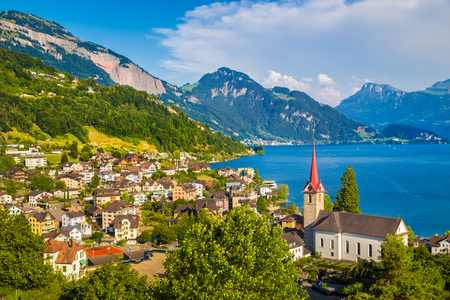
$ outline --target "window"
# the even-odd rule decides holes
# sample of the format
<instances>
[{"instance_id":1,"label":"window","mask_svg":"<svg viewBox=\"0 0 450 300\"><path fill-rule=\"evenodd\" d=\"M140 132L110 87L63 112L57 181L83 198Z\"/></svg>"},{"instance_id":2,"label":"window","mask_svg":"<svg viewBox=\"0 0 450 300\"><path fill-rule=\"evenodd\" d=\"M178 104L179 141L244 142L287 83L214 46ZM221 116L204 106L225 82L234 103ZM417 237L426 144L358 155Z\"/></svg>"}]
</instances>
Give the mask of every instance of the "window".
<instances>
[{"instance_id":1,"label":"window","mask_svg":"<svg viewBox=\"0 0 450 300\"><path fill-rule=\"evenodd\" d=\"M330 249L334 249L334 240L331 240L330 243Z\"/></svg>"},{"instance_id":2,"label":"window","mask_svg":"<svg viewBox=\"0 0 450 300\"><path fill-rule=\"evenodd\" d=\"M66 266L63 266L63 272L66 272Z\"/></svg>"},{"instance_id":3,"label":"window","mask_svg":"<svg viewBox=\"0 0 450 300\"><path fill-rule=\"evenodd\" d=\"M357 255L360 255L360 250L361 250L360 246L361 246L359 242L357 244Z\"/></svg>"},{"instance_id":4,"label":"window","mask_svg":"<svg viewBox=\"0 0 450 300\"><path fill-rule=\"evenodd\" d=\"M346 241L345 252L348 253L349 253L349 241Z\"/></svg>"},{"instance_id":5,"label":"window","mask_svg":"<svg viewBox=\"0 0 450 300\"><path fill-rule=\"evenodd\" d=\"M369 257L372 257L372 246L373 245L369 244L369 250L368 248L369 252Z\"/></svg>"},{"instance_id":6,"label":"window","mask_svg":"<svg viewBox=\"0 0 450 300\"><path fill-rule=\"evenodd\" d=\"M309 203L312 203L312 196L313 195L309 194Z\"/></svg>"},{"instance_id":7,"label":"window","mask_svg":"<svg viewBox=\"0 0 450 300\"><path fill-rule=\"evenodd\" d=\"M334 257L334 252L331 252L331 257Z\"/></svg>"},{"instance_id":8,"label":"window","mask_svg":"<svg viewBox=\"0 0 450 300\"><path fill-rule=\"evenodd\" d=\"M320 240L320 247L323 247L324 242L322 237Z\"/></svg>"}]
</instances>

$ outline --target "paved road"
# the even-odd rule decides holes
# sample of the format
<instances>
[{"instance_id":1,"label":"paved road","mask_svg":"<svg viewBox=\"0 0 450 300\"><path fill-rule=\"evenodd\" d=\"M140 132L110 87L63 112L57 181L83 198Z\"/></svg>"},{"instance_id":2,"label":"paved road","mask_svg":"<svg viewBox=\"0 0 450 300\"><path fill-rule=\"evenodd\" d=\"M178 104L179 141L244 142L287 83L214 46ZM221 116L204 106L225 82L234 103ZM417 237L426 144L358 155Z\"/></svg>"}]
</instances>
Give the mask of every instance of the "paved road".
<instances>
[{"instance_id":1,"label":"paved road","mask_svg":"<svg viewBox=\"0 0 450 300\"><path fill-rule=\"evenodd\" d=\"M312 290L312 285L306 281L302 281L303 289L307 291L309 295L309 299L312 300L322 300L326 299L331 300L339 300L343 298L336 296L326 296L321 294L317 292Z\"/></svg>"}]
</instances>

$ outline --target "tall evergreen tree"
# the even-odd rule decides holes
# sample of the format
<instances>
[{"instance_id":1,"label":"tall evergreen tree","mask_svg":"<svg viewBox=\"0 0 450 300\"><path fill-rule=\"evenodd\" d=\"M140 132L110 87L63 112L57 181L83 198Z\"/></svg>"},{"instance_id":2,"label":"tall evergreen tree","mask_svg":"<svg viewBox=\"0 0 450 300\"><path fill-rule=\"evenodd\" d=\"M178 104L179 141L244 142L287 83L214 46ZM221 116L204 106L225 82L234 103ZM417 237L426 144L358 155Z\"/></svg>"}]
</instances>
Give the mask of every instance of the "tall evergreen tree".
<instances>
[{"instance_id":1,"label":"tall evergreen tree","mask_svg":"<svg viewBox=\"0 0 450 300\"><path fill-rule=\"evenodd\" d=\"M95 172L91 182L92 187L94 187L94 188L99 186L100 184L100 179L99 175Z\"/></svg>"},{"instance_id":2,"label":"tall evergreen tree","mask_svg":"<svg viewBox=\"0 0 450 300\"><path fill-rule=\"evenodd\" d=\"M68 161L68 157L67 153L63 153L63 154L61 158L61 164L67 163Z\"/></svg>"},{"instance_id":3,"label":"tall evergreen tree","mask_svg":"<svg viewBox=\"0 0 450 300\"><path fill-rule=\"evenodd\" d=\"M362 209L359 209L359 195L355 177L356 173L353 170L352 166L349 166L346 170L342 177L340 178L342 182L342 186L339 190L335 199L333 210L336 211L343 211L360 214Z\"/></svg>"},{"instance_id":4,"label":"tall evergreen tree","mask_svg":"<svg viewBox=\"0 0 450 300\"><path fill-rule=\"evenodd\" d=\"M77 142L74 141L71 146L70 148L70 152L69 155L74 159L78 158L79 153L78 150L78 146Z\"/></svg>"}]
</instances>

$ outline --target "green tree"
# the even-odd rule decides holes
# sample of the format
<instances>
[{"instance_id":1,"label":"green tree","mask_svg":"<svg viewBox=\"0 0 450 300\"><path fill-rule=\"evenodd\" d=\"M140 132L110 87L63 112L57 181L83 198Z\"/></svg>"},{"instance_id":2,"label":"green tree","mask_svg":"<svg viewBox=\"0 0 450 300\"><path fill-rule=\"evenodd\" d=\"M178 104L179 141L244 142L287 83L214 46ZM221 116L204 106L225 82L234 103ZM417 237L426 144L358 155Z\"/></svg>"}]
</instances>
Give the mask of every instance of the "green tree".
<instances>
[{"instance_id":1,"label":"green tree","mask_svg":"<svg viewBox=\"0 0 450 300\"><path fill-rule=\"evenodd\" d=\"M131 203L130 197L127 191L125 191L121 194L120 199L120 200L127 201L125 202L129 202Z\"/></svg>"},{"instance_id":2,"label":"green tree","mask_svg":"<svg viewBox=\"0 0 450 300\"><path fill-rule=\"evenodd\" d=\"M263 196L259 196L257 200L257 210L262 214L268 213L267 212L267 205L266 201Z\"/></svg>"},{"instance_id":3,"label":"green tree","mask_svg":"<svg viewBox=\"0 0 450 300\"><path fill-rule=\"evenodd\" d=\"M330 200L330 196L326 194L324 194L324 210L332 211L333 209L333 204Z\"/></svg>"},{"instance_id":4,"label":"green tree","mask_svg":"<svg viewBox=\"0 0 450 300\"><path fill-rule=\"evenodd\" d=\"M159 208L164 215L167 211L169 207L169 203L165 195L162 195L160 200L159 203Z\"/></svg>"},{"instance_id":5,"label":"green tree","mask_svg":"<svg viewBox=\"0 0 450 300\"><path fill-rule=\"evenodd\" d=\"M352 166L349 166L341 178L342 183L342 187L338 190L337 196L335 200L333 210L338 211L343 211L360 214L362 209L359 209L359 195L357 186L356 182L355 173L353 170Z\"/></svg>"},{"instance_id":6,"label":"green tree","mask_svg":"<svg viewBox=\"0 0 450 300\"><path fill-rule=\"evenodd\" d=\"M147 243L147 242L151 242L152 238L151 232L150 230L146 230L144 231L140 234L138 238L140 242Z\"/></svg>"},{"instance_id":7,"label":"green tree","mask_svg":"<svg viewBox=\"0 0 450 300\"><path fill-rule=\"evenodd\" d=\"M51 265L46 263L42 254L46 247L41 237L32 233L30 225L24 214L20 214L13 218L5 211L0 210L0 248L0 287L6 287L26 290L38 288L43 288L50 285L57 277Z\"/></svg>"},{"instance_id":8,"label":"green tree","mask_svg":"<svg viewBox=\"0 0 450 300\"><path fill-rule=\"evenodd\" d=\"M80 157L82 161L89 161L92 156L92 154L91 147L88 145L84 145L81 151L81 153Z\"/></svg>"},{"instance_id":9,"label":"green tree","mask_svg":"<svg viewBox=\"0 0 450 300\"><path fill-rule=\"evenodd\" d=\"M408 241L410 242L414 241L415 235L410 226L408 224L407 229L409 232L408 237Z\"/></svg>"},{"instance_id":10,"label":"green tree","mask_svg":"<svg viewBox=\"0 0 450 300\"><path fill-rule=\"evenodd\" d=\"M292 204L288 206L286 213L288 214L292 214L297 213L299 212L298 208L293 202Z\"/></svg>"},{"instance_id":11,"label":"green tree","mask_svg":"<svg viewBox=\"0 0 450 300\"><path fill-rule=\"evenodd\" d=\"M156 172L152 174L151 178L153 179L151 180L159 180L161 178L166 176L166 174L161 170L157 170Z\"/></svg>"},{"instance_id":12,"label":"green tree","mask_svg":"<svg viewBox=\"0 0 450 300\"><path fill-rule=\"evenodd\" d=\"M79 153L78 150L78 146L77 142L74 141L71 146L70 149L69 155L74 159L78 158Z\"/></svg>"},{"instance_id":13,"label":"green tree","mask_svg":"<svg viewBox=\"0 0 450 300\"><path fill-rule=\"evenodd\" d=\"M147 276L139 277L139 273L135 270L132 270L129 264L120 264L115 265L112 261L95 270L92 275L88 275L78 282L82 288L79 292L79 299L99 300L108 299L120 299L124 300L129 299L148 299Z\"/></svg>"},{"instance_id":14,"label":"green tree","mask_svg":"<svg viewBox=\"0 0 450 300\"><path fill-rule=\"evenodd\" d=\"M288 185L284 184L280 184L278 187L278 198L281 199L286 199L286 198L289 193L289 189Z\"/></svg>"},{"instance_id":15,"label":"green tree","mask_svg":"<svg viewBox=\"0 0 450 300\"><path fill-rule=\"evenodd\" d=\"M66 183L64 181L58 180L55 185L56 186L56 190L66 189Z\"/></svg>"},{"instance_id":16,"label":"green tree","mask_svg":"<svg viewBox=\"0 0 450 300\"><path fill-rule=\"evenodd\" d=\"M96 240L98 240L101 236L102 235L101 232L97 231L93 233L92 234L92 238Z\"/></svg>"},{"instance_id":17,"label":"green tree","mask_svg":"<svg viewBox=\"0 0 450 300\"><path fill-rule=\"evenodd\" d=\"M173 158L176 159L180 159L180 151L177 150L173 152Z\"/></svg>"},{"instance_id":18,"label":"green tree","mask_svg":"<svg viewBox=\"0 0 450 300\"><path fill-rule=\"evenodd\" d=\"M168 281L160 281L152 283L151 288L154 298L165 299L271 299L306 299L308 293L304 292L298 297L298 271L289 252L289 248L285 241L281 239L282 231L279 226L272 227L268 223L266 218L260 218L248 207L238 207L227 214L223 222L206 213L204 222L193 225L189 231L180 249L168 255L164 264Z\"/></svg>"},{"instance_id":19,"label":"green tree","mask_svg":"<svg viewBox=\"0 0 450 300\"><path fill-rule=\"evenodd\" d=\"M14 158L12 156L4 154L5 155L0 155L0 173L4 171L7 168L15 167L16 165Z\"/></svg>"},{"instance_id":20,"label":"green tree","mask_svg":"<svg viewBox=\"0 0 450 300\"><path fill-rule=\"evenodd\" d=\"M68 157L67 153L63 153L61 157L61 164L63 164L69 161L68 158Z\"/></svg>"},{"instance_id":21,"label":"green tree","mask_svg":"<svg viewBox=\"0 0 450 300\"><path fill-rule=\"evenodd\" d=\"M256 168L253 179L257 182L258 182L262 179L259 174L259 170L257 169Z\"/></svg>"},{"instance_id":22,"label":"green tree","mask_svg":"<svg viewBox=\"0 0 450 300\"><path fill-rule=\"evenodd\" d=\"M91 183L92 187L96 188L97 187L100 185L100 178L97 172L95 172L93 177L91 181Z\"/></svg>"},{"instance_id":23,"label":"green tree","mask_svg":"<svg viewBox=\"0 0 450 300\"><path fill-rule=\"evenodd\" d=\"M177 235L175 231L172 227L169 227L166 220L163 220L155 226L153 230L153 236L157 237L160 239L162 243L171 243L171 242L176 240L177 239Z\"/></svg>"},{"instance_id":24,"label":"green tree","mask_svg":"<svg viewBox=\"0 0 450 300\"><path fill-rule=\"evenodd\" d=\"M53 179L50 175L44 174L35 174L37 175L30 176L31 180L31 188L34 190L43 190L49 192L53 192L54 190L54 184L55 184Z\"/></svg>"},{"instance_id":25,"label":"green tree","mask_svg":"<svg viewBox=\"0 0 450 300\"><path fill-rule=\"evenodd\" d=\"M447 230L444 234L445 237L446 235L446 237L450 235L450 229L448 232Z\"/></svg>"}]
</instances>

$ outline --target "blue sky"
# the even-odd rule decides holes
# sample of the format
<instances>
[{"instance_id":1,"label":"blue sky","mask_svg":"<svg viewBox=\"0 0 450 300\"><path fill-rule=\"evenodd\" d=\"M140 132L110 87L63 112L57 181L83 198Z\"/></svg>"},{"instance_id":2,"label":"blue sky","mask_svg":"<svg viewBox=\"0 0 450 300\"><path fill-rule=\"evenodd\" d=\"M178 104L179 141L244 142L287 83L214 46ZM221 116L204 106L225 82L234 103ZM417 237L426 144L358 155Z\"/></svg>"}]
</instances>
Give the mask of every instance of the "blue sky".
<instances>
[{"instance_id":1,"label":"blue sky","mask_svg":"<svg viewBox=\"0 0 450 300\"><path fill-rule=\"evenodd\" d=\"M29 13L57 22L77 37L109 48L127 57L153 75L176 85L196 82L205 74L224 66L246 73L266 87L279 85L304 91L320 102L335 105L358 90L366 82L386 83L406 91L422 90L437 81L450 79L450 41L447 37L450 26L450 0L363 0L359 1L329 0L297 1L292 0L274 1L243 1L233 2L191 1L75 1L67 4L63 1L18 1L0 0L1 10L16 10Z\"/></svg>"}]
</instances>

